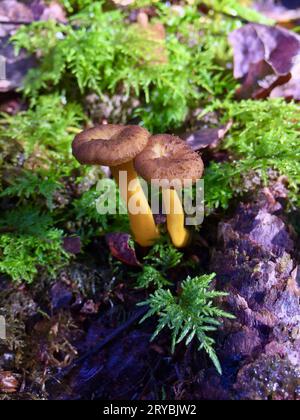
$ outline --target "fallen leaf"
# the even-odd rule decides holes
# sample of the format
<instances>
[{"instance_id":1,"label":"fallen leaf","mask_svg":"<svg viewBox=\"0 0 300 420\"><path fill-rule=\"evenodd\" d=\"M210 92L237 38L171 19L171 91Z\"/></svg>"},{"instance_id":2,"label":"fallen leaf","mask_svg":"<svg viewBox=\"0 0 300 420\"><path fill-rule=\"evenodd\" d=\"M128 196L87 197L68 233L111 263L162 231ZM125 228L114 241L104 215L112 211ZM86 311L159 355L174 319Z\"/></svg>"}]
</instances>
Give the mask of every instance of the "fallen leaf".
<instances>
[{"instance_id":1,"label":"fallen leaf","mask_svg":"<svg viewBox=\"0 0 300 420\"><path fill-rule=\"evenodd\" d=\"M250 65L249 73L247 75L241 88L238 89L237 94L240 99L246 99L251 97L254 99L262 99L267 98L276 87L286 83L291 79L291 75L289 72L287 75L281 76L274 74L272 68L266 61L262 60L262 61Z\"/></svg>"},{"instance_id":2,"label":"fallen leaf","mask_svg":"<svg viewBox=\"0 0 300 420\"><path fill-rule=\"evenodd\" d=\"M66 17L63 9L61 5L54 1L49 3L39 0L29 1L26 5L16 0L4 0L0 2L0 20L4 22L11 22L11 24L4 24L0 25L0 57L2 64L0 61L0 92L4 93L12 91L21 87L25 76L29 70L35 66L36 62L35 58L29 56L23 49L16 58L13 47L9 42L10 36L15 33L20 26L17 22L30 22L38 20L55 20L61 22L66 22ZM3 76L3 61L5 64L5 73Z\"/></svg>"},{"instance_id":3,"label":"fallen leaf","mask_svg":"<svg viewBox=\"0 0 300 420\"><path fill-rule=\"evenodd\" d=\"M67 20L65 12L61 5L57 2L53 1L49 3L49 4L41 2L43 6L43 11L38 19L43 20L54 20L58 22L65 23L67 22Z\"/></svg>"},{"instance_id":4,"label":"fallen leaf","mask_svg":"<svg viewBox=\"0 0 300 420\"><path fill-rule=\"evenodd\" d=\"M291 76L289 81L287 83L280 86L275 87L270 94L270 97L273 98L279 97L283 97L289 100L293 99L298 100L300 100L300 62L293 67L293 68L291 72Z\"/></svg>"},{"instance_id":5,"label":"fallen leaf","mask_svg":"<svg viewBox=\"0 0 300 420\"><path fill-rule=\"evenodd\" d=\"M3 22L30 22L34 20L34 16L30 8L26 5L20 2L13 0L4 0L0 2L0 20ZM11 25L7 24L2 24L0 27L0 38L8 35L15 31L18 27L18 25L12 24Z\"/></svg>"},{"instance_id":6,"label":"fallen leaf","mask_svg":"<svg viewBox=\"0 0 300 420\"><path fill-rule=\"evenodd\" d=\"M0 393L16 393L20 385L19 380L16 375L11 372L7 371L0 371Z\"/></svg>"},{"instance_id":7,"label":"fallen leaf","mask_svg":"<svg viewBox=\"0 0 300 420\"><path fill-rule=\"evenodd\" d=\"M299 0L280 0L282 1L274 0L266 0L264 1L259 1L255 2L254 7L260 12L269 18L279 23L284 24L291 23L300 20L300 7Z\"/></svg>"},{"instance_id":8,"label":"fallen leaf","mask_svg":"<svg viewBox=\"0 0 300 420\"><path fill-rule=\"evenodd\" d=\"M230 34L229 39L234 51L234 77L243 81L242 85L237 94L239 98L260 98L268 96L276 86L288 83L292 76L294 67L300 58L300 37L296 34L283 28L256 24L248 24Z\"/></svg>"},{"instance_id":9,"label":"fallen leaf","mask_svg":"<svg viewBox=\"0 0 300 420\"><path fill-rule=\"evenodd\" d=\"M196 151L207 148L211 149L216 148L225 137L228 132L232 126L232 120L225 125L215 128L203 128L195 132L190 134L186 137L186 141L191 148Z\"/></svg>"},{"instance_id":10,"label":"fallen leaf","mask_svg":"<svg viewBox=\"0 0 300 420\"><path fill-rule=\"evenodd\" d=\"M111 254L116 258L127 265L139 267L142 264L138 261L135 250L132 244L132 239L130 235L125 233L112 233L106 235L106 240L110 250Z\"/></svg>"}]
</instances>

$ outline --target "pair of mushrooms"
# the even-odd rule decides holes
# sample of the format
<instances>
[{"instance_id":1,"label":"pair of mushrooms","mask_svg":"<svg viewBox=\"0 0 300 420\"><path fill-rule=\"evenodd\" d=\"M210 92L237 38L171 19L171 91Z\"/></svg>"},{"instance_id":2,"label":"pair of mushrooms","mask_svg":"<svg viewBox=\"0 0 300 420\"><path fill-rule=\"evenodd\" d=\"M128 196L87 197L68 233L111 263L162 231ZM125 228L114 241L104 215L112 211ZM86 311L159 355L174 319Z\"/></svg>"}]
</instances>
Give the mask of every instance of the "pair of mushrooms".
<instances>
[{"instance_id":1,"label":"pair of mushrooms","mask_svg":"<svg viewBox=\"0 0 300 420\"><path fill-rule=\"evenodd\" d=\"M120 172L127 171L127 190L126 194L121 190L121 194L126 198L131 228L136 241L142 246L151 246L159 237L159 231L157 227L150 207L139 180L139 175L149 182L153 181L168 180L171 184L174 180L191 180L195 182L203 176L203 162L197 153L191 150L185 142L177 137L169 135L157 135L153 136L145 129L139 126L101 125L84 131L76 136L72 144L73 154L81 164L85 164L109 166L116 182L120 185ZM187 246L190 236L184 225L184 214L181 202L175 189L169 188L162 188L163 203L168 207L167 216L167 227L173 243L178 248ZM128 205L130 200L133 195L140 209L139 214L132 214Z\"/></svg>"}]
</instances>

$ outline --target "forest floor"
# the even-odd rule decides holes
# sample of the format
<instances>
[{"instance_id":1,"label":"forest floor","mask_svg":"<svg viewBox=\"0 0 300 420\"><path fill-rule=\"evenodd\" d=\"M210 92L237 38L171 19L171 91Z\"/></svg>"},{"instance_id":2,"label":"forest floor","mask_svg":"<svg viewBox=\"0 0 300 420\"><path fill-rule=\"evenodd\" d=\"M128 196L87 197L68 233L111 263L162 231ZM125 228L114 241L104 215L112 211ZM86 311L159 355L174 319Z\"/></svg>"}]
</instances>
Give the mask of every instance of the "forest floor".
<instances>
[{"instance_id":1,"label":"forest floor","mask_svg":"<svg viewBox=\"0 0 300 420\"><path fill-rule=\"evenodd\" d=\"M7 60L7 80L0 80L0 186L0 316L5 317L7 338L0 340L0 399L26 400L55 399L161 400L214 399L300 400L300 200L299 73L300 39L298 35L300 10L292 5L276 5L269 1L257 3L228 1L174 1L166 6L151 2L115 2L64 1L56 2L4 0L0 8L0 37L0 52ZM101 217L96 213L97 179L105 176L99 168L80 168L71 155L70 146L74 135L85 127L106 122L115 123L143 123L150 131L177 133L200 153L207 169L205 177L206 216L200 229L194 231L192 243L184 250L176 250L167 239L164 217L159 218L163 239L152 251L133 244L126 217ZM169 288L174 296L181 296L183 280L212 274L212 287L227 294L217 299L218 306L235 317L221 320L218 330L212 333L214 348L222 368L222 376L194 338L187 346L181 340L172 353L170 329L166 328L151 342L161 312L141 322L149 307L138 305L158 290ZM155 59L151 56L145 65L147 51L134 36L141 13L165 28L165 44L154 45ZM124 23L117 37L129 37L125 43L116 47L112 25ZM15 57L13 43L22 53ZM94 52L95 39L102 46Z\"/></svg>"}]
</instances>

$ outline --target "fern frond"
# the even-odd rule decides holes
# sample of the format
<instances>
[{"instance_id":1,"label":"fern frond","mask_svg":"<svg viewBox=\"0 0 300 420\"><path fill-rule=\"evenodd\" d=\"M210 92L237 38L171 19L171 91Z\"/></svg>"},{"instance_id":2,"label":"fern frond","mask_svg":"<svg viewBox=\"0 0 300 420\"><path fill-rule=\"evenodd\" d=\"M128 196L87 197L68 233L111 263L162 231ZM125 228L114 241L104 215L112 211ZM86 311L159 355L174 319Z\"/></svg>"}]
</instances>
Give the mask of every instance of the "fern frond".
<instances>
[{"instance_id":1,"label":"fern frond","mask_svg":"<svg viewBox=\"0 0 300 420\"><path fill-rule=\"evenodd\" d=\"M165 242L165 238L162 241L154 245L151 249L149 253L144 259L145 265L144 265L142 273L139 274L137 278L137 288L147 288L150 286L154 286L157 288L161 288L165 286L170 285L170 281L168 279L168 271L174 268L179 265L183 258L183 254L176 249L170 242Z\"/></svg>"},{"instance_id":2,"label":"fern frond","mask_svg":"<svg viewBox=\"0 0 300 420\"><path fill-rule=\"evenodd\" d=\"M187 346L195 337L199 342L199 350L204 349L210 357L219 373L221 374L221 367L214 349L215 342L213 338L209 337L207 333L216 331L221 324L220 318L234 318L233 316L214 305L214 300L228 294L211 290L211 282L215 279L215 274L199 276L194 278L188 277L182 284L181 292L179 296L173 296L170 290L160 289L150 296L148 300L138 305L149 305L149 311L140 322L156 314L158 317L158 325L152 339L153 339L166 327L170 329L172 334L172 351L174 351L176 345L184 340Z\"/></svg>"}]
</instances>

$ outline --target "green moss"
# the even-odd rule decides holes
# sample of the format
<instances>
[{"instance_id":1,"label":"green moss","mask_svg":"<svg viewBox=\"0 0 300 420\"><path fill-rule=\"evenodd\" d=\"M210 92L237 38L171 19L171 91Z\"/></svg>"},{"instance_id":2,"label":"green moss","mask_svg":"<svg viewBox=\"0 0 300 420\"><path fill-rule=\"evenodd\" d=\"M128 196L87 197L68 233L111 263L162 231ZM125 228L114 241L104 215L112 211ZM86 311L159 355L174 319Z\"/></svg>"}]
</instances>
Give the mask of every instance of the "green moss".
<instances>
[{"instance_id":1,"label":"green moss","mask_svg":"<svg viewBox=\"0 0 300 420\"><path fill-rule=\"evenodd\" d=\"M49 95L43 95L32 101L29 109L12 116L6 114L2 114L0 130L0 136L8 140L13 140L19 142L28 158L35 151L45 154L43 157L45 166L51 164L51 158L55 159L56 165L59 163L63 166L66 158L71 159L71 142L74 136L74 131L79 128L85 118L81 106L67 100L65 96L56 93Z\"/></svg>"},{"instance_id":2,"label":"green moss","mask_svg":"<svg viewBox=\"0 0 300 420\"><path fill-rule=\"evenodd\" d=\"M152 247L149 253L144 259L145 264L142 271L137 278L137 288L147 288L151 286L156 288L160 288L172 284L168 279L168 274L170 270L175 268L180 265L183 257L183 254L176 249L169 241L164 238L162 238L161 242Z\"/></svg>"},{"instance_id":3,"label":"green moss","mask_svg":"<svg viewBox=\"0 0 300 420\"><path fill-rule=\"evenodd\" d=\"M219 12L225 13L231 16L248 21L255 22L263 24L271 24L275 23L273 20L266 17L258 12L252 8L246 6L241 3L246 3L244 0L244 2L236 0L205 0L204 3L211 7L214 11ZM248 2L248 3L250 7L250 2Z\"/></svg>"},{"instance_id":4,"label":"green moss","mask_svg":"<svg viewBox=\"0 0 300 420\"><path fill-rule=\"evenodd\" d=\"M120 197L114 181L109 179L106 179L101 181L102 188L100 189L94 187L82 194L81 197L73 201L73 207L72 211L74 219L80 223L80 236L88 242L90 238L97 233L104 234L110 232L130 232L129 221L125 206ZM122 211L115 214L100 214L97 210L97 201L100 200L103 204L103 197L109 188L113 188L113 190L117 192L117 206L120 205Z\"/></svg>"},{"instance_id":5,"label":"green moss","mask_svg":"<svg viewBox=\"0 0 300 420\"><path fill-rule=\"evenodd\" d=\"M129 9L118 9L105 2L93 2L89 0L63 0L71 19L71 24L63 25L53 22L36 22L19 30L13 39L16 49L24 48L38 56L39 66L31 71L25 84L24 93L29 102L29 109L13 116L2 114L0 122L1 149L5 148L4 157L0 162L0 169L3 174L0 199L0 209L17 208L15 223L5 215L1 223L5 236L1 235L0 253L6 256L13 237L17 238L20 248L23 237L25 254L33 249L29 244L47 243L37 231L36 214L43 215L51 220L44 230L45 239L49 232L60 232L60 238L68 234L79 234L86 244L95 235L114 230L129 231L127 216L102 216L96 212L96 201L102 193L95 188L97 180L92 168L79 166L71 154L71 141L87 120L83 105L86 95L90 93L108 97L121 94L137 100L140 105L128 114L128 122L134 117L154 132L174 131L188 122L190 115L201 109L201 115L211 110L217 111L224 122L233 119L233 127L227 139L221 147L228 151L227 163L211 163L207 168L205 178L206 204L209 211L229 205L231 199L246 192L245 178L257 174L263 182L267 182L270 169L288 178L292 204L299 205L299 121L297 105L280 101L234 101L234 92L237 85L227 64L232 58L227 38L228 33L243 24L240 18L261 21L261 15L251 13L236 1L225 2L205 1L211 9L207 15L198 13L198 1L184 6L184 13L179 14L162 2L142 2L155 4L157 15L153 20L163 23L167 33L165 45L169 61L154 65L150 58L153 46L131 26L128 19ZM168 282L168 270L180 263L180 255L167 246L162 257L162 248L153 250L145 261L145 268L138 281L140 287L163 286ZM36 258L31 265L31 280L42 264ZM49 253L53 258L44 260L50 271L57 265L54 253ZM26 233L21 226L25 216L31 231ZM10 273L8 265L1 260L3 272ZM19 226L16 232L4 232L15 224ZM23 267L26 272L26 258L23 258ZM61 243L57 233L56 244Z\"/></svg>"},{"instance_id":6,"label":"green moss","mask_svg":"<svg viewBox=\"0 0 300 420\"><path fill-rule=\"evenodd\" d=\"M235 85L234 79L228 80L229 73L224 66L219 66L220 62L228 52L229 48L226 39L228 32L236 26L235 21L222 17L222 34L215 18L205 17L201 20L196 5L186 6L184 16L180 17L169 7L163 4L158 5L158 20L165 24L167 35L165 44L160 44L157 40L157 47L165 48L168 59L165 63L153 62L153 43L132 25L128 23L126 11L101 9L101 2L94 2L72 17L75 26L40 22L21 28L13 38L16 49L25 48L33 53L42 52L39 67L30 71L24 90L26 95L35 97L42 91L64 88L69 95L74 97L74 85L76 86L75 95L77 99L90 92L112 95L122 89L125 94L140 100L141 106L135 110L135 115L141 118L145 126L152 130L160 132L178 127L184 122L189 111L198 106L200 101L207 99L211 95L226 95ZM215 37L218 32L219 43L216 47ZM50 39L49 43L45 46L45 38Z\"/></svg>"},{"instance_id":7,"label":"green moss","mask_svg":"<svg viewBox=\"0 0 300 420\"><path fill-rule=\"evenodd\" d=\"M251 179L256 175L261 181L261 185L267 185L270 176L274 176L274 171L287 179L290 192L290 199L292 204L299 206L300 168L300 137L299 132L300 122L298 105L294 103L287 103L281 99L272 99L264 101L257 101L247 100L239 102L230 101L222 102L217 101L206 110L214 109L222 113L223 122L233 120L233 126L227 139L221 147L227 149L229 156L229 161L221 164L213 164L207 169L205 178L206 202L209 209L220 207L226 208L231 198L248 190L252 186Z\"/></svg>"},{"instance_id":8,"label":"green moss","mask_svg":"<svg viewBox=\"0 0 300 420\"><path fill-rule=\"evenodd\" d=\"M30 235L2 234L0 237L0 254L2 257L0 263L0 272L7 274L15 281L19 282L23 280L30 283L35 279L40 267L52 277L69 259L70 255L63 250L62 243L62 231L51 229L42 237L38 237Z\"/></svg>"},{"instance_id":9,"label":"green moss","mask_svg":"<svg viewBox=\"0 0 300 420\"><path fill-rule=\"evenodd\" d=\"M153 132L173 132L189 124L198 112L218 111L224 122L233 119L233 128L223 147L228 151L228 161L224 163L211 163L206 172L206 203L210 212L218 207L227 208L231 199L247 190L243 181L255 173L267 183L270 168L288 177L292 203L299 204L300 163L299 148L299 121L297 105L278 101L234 101L234 94L237 84L228 65L233 60L227 38L229 33L242 25L244 19L263 23L267 20L234 0L210 0L185 2L182 13L178 13L165 2L141 0L134 2L133 8L153 4L157 10L153 22L161 21L166 31L166 40L154 46L129 21L130 8L115 8L111 2L84 0L61 0L67 9L70 20L66 26L53 21L35 22L19 30L12 39L17 52L22 48L37 56L39 65L28 73L23 92L29 108L13 116L2 114L0 120L0 169L2 176L0 199L0 272L10 276L13 280L31 282L36 279L41 271L52 276L71 259L61 246L64 236L78 234L85 244L98 235L110 231L129 231L128 216L99 215L95 204L104 192L96 188L97 179L93 168L79 166L71 154L71 143L74 135L84 127L88 119L84 110L87 94L97 95L99 102L104 98L128 97L134 106L134 110L120 109L120 121L114 116L114 122L122 122L125 114L128 123L136 120ZM181 291L175 295L166 286L171 287L169 277L171 270L182 264L183 255L168 243L163 242L153 247L144 261L144 266L137 279L137 287L157 289L145 303L151 307L146 317L157 314L159 321L155 336L166 326L172 331L172 348L184 339L187 345L194 337L199 341L199 348L207 351L219 372L221 368L213 347L215 341L208 334L220 326L219 317L231 317L215 306L215 299L224 294L210 290L214 275L189 278L181 283ZM163 48L168 59L160 63L153 61L153 47ZM200 2L210 6L207 14L199 13ZM115 279L117 269L123 270L121 264L116 265ZM114 182L107 179L107 184L114 187Z\"/></svg>"}]
</instances>

